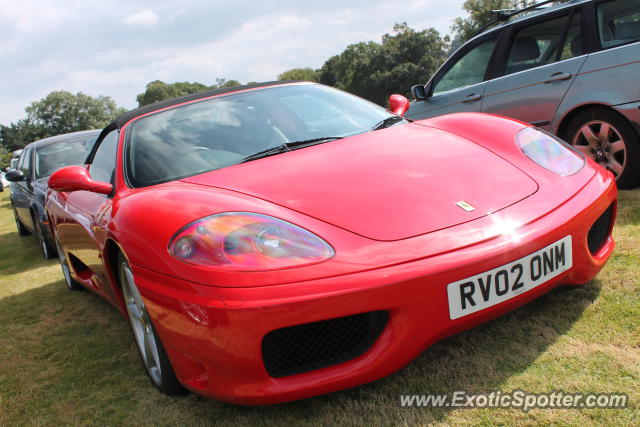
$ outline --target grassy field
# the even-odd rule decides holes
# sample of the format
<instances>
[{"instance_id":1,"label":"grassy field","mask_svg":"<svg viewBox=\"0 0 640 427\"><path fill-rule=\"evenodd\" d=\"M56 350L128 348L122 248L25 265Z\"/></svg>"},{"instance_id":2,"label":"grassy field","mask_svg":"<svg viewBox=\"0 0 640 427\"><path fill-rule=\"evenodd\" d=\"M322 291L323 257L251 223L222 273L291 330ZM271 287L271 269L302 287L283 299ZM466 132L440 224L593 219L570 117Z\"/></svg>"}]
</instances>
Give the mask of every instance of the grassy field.
<instances>
[{"instance_id":1,"label":"grassy field","mask_svg":"<svg viewBox=\"0 0 640 427\"><path fill-rule=\"evenodd\" d=\"M402 371L375 383L322 397L277 406L250 408L233 406L192 395L172 399L155 391L146 377L135 350L127 324L116 310L87 291L70 292L66 289L57 260L43 261L33 238L17 236L7 192L0 194L0 425L91 424L110 425L129 424L257 426L264 425L530 425L640 425L640 190L620 194L620 213L614 235L619 246L606 267L594 281L572 291L555 291L508 315L433 346ZM522 389L533 392L625 392L631 397L628 409L537 409L525 413L516 409L466 409L400 408L399 395L447 392L461 389L473 392Z\"/></svg>"}]
</instances>

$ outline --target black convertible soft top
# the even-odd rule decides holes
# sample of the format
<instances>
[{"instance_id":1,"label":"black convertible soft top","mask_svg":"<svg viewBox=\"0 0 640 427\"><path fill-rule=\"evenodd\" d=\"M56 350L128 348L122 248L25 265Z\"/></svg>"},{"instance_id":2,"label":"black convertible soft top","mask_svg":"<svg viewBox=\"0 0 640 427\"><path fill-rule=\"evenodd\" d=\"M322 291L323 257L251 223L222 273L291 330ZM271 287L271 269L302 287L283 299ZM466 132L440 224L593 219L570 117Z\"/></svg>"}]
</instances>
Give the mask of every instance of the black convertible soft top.
<instances>
[{"instance_id":1,"label":"black convertible soft top","mask_svg":"<svg viewBox=\"0 0 640 427\"><path fill-rule=\"evenodd\" d=\"M287 83L300 82L299 80L288 80L286 81L274 81L237 86L184 95L176 98L161 101L134 109L124 113L115 119L110 126L112 130L114 126L118 128L122 127L125 123L134 118L144 114L172 106L187 102L214 96L243 90L270 86Z\"/></svg>"}]
</instances>

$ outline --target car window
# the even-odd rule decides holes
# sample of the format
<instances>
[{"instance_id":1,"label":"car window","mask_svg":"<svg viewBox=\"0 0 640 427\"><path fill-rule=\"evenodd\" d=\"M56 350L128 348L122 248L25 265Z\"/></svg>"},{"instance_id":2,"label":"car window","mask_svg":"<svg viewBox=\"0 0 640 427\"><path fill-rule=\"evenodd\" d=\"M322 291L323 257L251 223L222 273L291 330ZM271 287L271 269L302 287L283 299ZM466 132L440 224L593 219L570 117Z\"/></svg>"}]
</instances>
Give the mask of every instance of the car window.
<instances>
[{"instance_id":1,"label":"car window","mask_svg":"<svg viewBox=\"0 0 640 427\"><path fill-rule=\"evenodd\" d=\"M491 57L496 43L496 39L490 39L474 47L457 61L437 82L434 86L433 95L440 93L476 84L483 81Z\"/></svg>"},{"instance_id":2,"label":"car window","mask_svg":"<svg viewBox=\"0 0 640 427\"><path fill-rule=\"evenodd\" d=\"M599 4L597 8L598 31L602 48L609 48L633 42L640 40L640 8L638 5L638 0L615 0Z\"/></svg>"},{"instance_id":3,"label":"car window","mask_svg":"<svg viewBox=\"0 0 640 427\"><path fill-rule=\"evenodd\" d=\"M29 177L30 175L31 163L31 159L32 147L28 147L22 154L18 165L18 169L20 169L23 173L25 177Z\"/></svg>"},{"instance_id":4,"label":"car window","mask_svg":"<svg viewBox=\"0 0 640 427\"><path fill-rule=\"evenodd\" d=\"M584 52L582 46L581 19L581 13L579 11L573 15L563 46L560 59L563 60L568 59L582 55Z\"/></svg>"},{"instance_id":5,"label":"car window","mask_svg":"<svg viewBox=\"0 0 640 427\"><path fill-rule=\"evenodd\" d=\"M24 150L26 151L23 151L17 160L16 169L18 170L22 170L26 156L25 153L28 150Z\"/></svg>"},{"instance_id":6,"label":"car window","mask_svg":"<svg viewBox=\"0 0 640 427\"><path fill-rule=\"evenodd\" d=\"M47 145L36 149L34 165L35 167L35 174L36 178L49 176L62 167L70 165L82 165L90 149L96 138L95 136L88 137L60 142Z\"/></svg>"},{"instance_id":7,"label":"car window","mask_svg":"<svg viewBox=\"0 0 640 427\"><path fill-rule=\"evenodd\" d=\"M104 182L112 182L112 176L115 169L116 159L117 145L119 137L119 131L115 130L105 136L94 155L89 171L90 175L93 180Z\"/></svg>"},{"instance_id":8,"label":"car window","mask_svg":"<svg viewBox=\"0 0 640 427\"><path fill-rule=\"evenodd\" d=\"M506 65L505 74L511 74L555 62L560 43L568 17L561 17L522 28L517 33L512 43L509 56Z\"/></svg>"}]
</instances>

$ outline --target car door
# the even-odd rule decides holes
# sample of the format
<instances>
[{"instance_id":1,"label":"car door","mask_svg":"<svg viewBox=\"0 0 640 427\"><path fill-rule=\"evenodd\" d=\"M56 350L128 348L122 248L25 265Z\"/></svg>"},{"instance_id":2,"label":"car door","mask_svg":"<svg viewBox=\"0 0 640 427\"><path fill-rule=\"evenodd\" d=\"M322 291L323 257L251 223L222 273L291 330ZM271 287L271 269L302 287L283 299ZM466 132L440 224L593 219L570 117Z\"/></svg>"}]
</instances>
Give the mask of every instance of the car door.
<instances>
[{"instance_id":1,"label":"car door","mask_svg":"<svg viewBox=\"0 0 640 427\"><path fill-rule=\"evenodd\" d=\"M59 239L74 257L72 260L74 271L95 290L108 298L113 298L105 271L101 253L106 241L106 217L110 216L112 200L112 196L86 191L77 191L64 195L67 213L71 216L71 221L58 227ZM91 178L96 181L114 183L114 175L119 134L119 130L113 130L101 140L97 141L98 146L94 150L88 166Z\"/></svg>"},{"instance_id":2,"label":"car door","mask_svg":"<svg viewBox=\"0 0 640 427\"><path fill-rule=\"evenodd\" d=\"M34 228L29 208L30 204L30 197L32 197L34 192L32 173L33 146L28 146L22 154L18 163L17 169L22 171L25 178L21 181L15 182L12 189L12 200L18 217L22 223L24 225L32 232Z\"/></svg>"},{"instance_id":3,"label":"car door","mask_svg":"<svg viewBox=\"0 0 640 427\"><path fill-rule=\"evenodd\" d=\"M580 8L576 8L520 24L510 29L509 41L506 58L499 66L502 70L502 76L487 83L481 111L515 118L542 128L548 129L558 107L579 72L587 57L583 53L582 44L582 13Z\"/></svg>"},{"instance_id":4,"label":"car door","mask_svg":"<svg viewBox=\"0 0 640 427\"><path fill-rule=\"evenodd\" d=\"M427 99L418 99L412 103L406 115L410 119L416 120L456 112L481 112L482 98L485 91L487 73L497 42L497 34L492 34L469 44L459 51L439 70L425 87Z\"/></svg>"}]
</instances>

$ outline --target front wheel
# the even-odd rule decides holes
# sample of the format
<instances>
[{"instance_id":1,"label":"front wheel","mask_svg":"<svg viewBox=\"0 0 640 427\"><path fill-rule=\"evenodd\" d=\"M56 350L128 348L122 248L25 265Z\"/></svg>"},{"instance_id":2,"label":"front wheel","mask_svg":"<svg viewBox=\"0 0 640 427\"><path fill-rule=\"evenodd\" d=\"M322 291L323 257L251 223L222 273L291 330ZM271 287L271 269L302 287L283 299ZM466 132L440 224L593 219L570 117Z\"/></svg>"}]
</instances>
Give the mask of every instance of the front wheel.
<instances>
[{"instance_id":1,"label":"front wheel","mask_svg":"<svg viewBox=\"0 0 640 427\"><path fill-rule=\"evenodd\" d=\"M119 261L119 277L128 316L131 328L141 360L153 385L166 395L183 395L186 391L177 379L170 362L149 315L143 300L135 282L132 270L125 258L120 254Z\"/></svg>"},{"instance_id":2,"label":"front wheel","mask_svg":"<svg viewBox=\"0 0 640 427\"><path fill-rule=\"evenodd\" d=\"M563 138L596 162L609 170L614 174L619 188L633 188L640 180L640 145L637 134L626 120L616 112L605 108L591 108L581 112L571 119L564 134Z\"/></svg>"}]
</instances>

